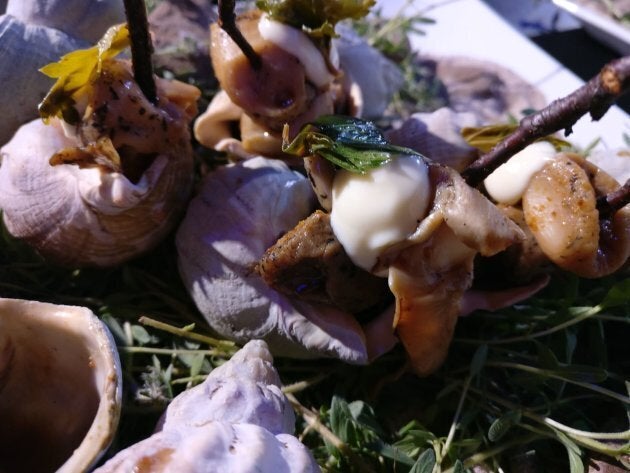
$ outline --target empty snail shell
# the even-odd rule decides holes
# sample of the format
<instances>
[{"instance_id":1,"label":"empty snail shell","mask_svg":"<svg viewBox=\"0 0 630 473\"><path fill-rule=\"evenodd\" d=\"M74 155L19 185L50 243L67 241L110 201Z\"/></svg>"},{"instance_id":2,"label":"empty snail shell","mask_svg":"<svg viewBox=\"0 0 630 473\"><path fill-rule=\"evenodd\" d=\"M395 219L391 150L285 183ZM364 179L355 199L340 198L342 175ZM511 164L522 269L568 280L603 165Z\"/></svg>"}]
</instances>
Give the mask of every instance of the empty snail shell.
<instances>
[{"instance_id":1,"label":"empty snail shell","mask_svg":"<svg viewBox=\"0 0 630 473\"><path fill-rule=\"evenodd\" d=\"M248 343L226 363L212 371L203 383L182 393L174 399L167 409L154 435L120 452L94 473L141 471L147 473L169 471L185 473L220 472L307 473L320 471L307 448L293 435L295 419L292 408L280 389L280 380L272 364L273 360L265 343L258 339Z\"/></svg>"},{"instance_id":2,"label":"empty snail shell","mask_svg":"<svg viewBox=\"0 0 630 473\"><path fill-rule=\"evenodd\" d=\"M122 377L116 346L106 326L87 308L12 299L0 299L0 438L0 471L15 472L56 471L60 473L78 473L88 471L110 445L117 426L121 407Z\"/></svg>"}]
</instances>

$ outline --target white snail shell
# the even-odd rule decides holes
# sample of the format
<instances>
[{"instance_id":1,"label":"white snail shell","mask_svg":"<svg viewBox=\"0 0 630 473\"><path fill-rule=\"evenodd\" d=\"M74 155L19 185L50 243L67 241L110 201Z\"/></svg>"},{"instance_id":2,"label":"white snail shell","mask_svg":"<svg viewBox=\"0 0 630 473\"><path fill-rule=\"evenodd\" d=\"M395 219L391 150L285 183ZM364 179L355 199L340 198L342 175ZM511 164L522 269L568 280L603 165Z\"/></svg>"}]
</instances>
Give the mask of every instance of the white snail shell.
<instances>
[{"instance_id":1,"label":"white snail shell","mask_svg":"<svg viewBox=\"0 0 630 473\"><path fill-rule=\"evenodd\" d=\"M199 194L191 203L177 234L178 262L182 278L198 308L213 328L223 336L243 343L252 339L265 339L274 355L308 358L329 356L355 363L366 363L368 356L363 331L353 316L331 307L292 300L270 288L256 272L254 268L266 250L282 235L311 213L315 205L315 198L309 182L305 177L291 170L281 161L259 157L224 167L206 176Z\"/></svg>"},{"instance_id":2,"label":"white snail shell","mask_svg":"<svg viewBox=\"0 0 630 473\"><path fill-rule=\"evenodd\" d=\"M71 50L87 47L88 43L70 36L58 30L44 26L28 24L10 15L1 15L0 20L0 83L4 85L0 90L0 108L3 112L3 119L0 123L0 144L6 143L20 125L38 116L37 107L53 83L50 79L37 70L43 66L54 61Z\"/></svg>"},{"instance_id":3,"label":"white snail shell","mask_svg":"<svg viewBox=\"0 0 630 473\"><path fill-rule=\"evenodd\" d=\"M63 148L76 145L72 139L65 136L57 119L47 126L40 120L33 121L21 127L11 141L0 150L1 163L0 170L0 205L7 228L12 235L28 242L48 259L67 266L114 266L156 245L172 227L189 195L192 178L192 155L184 153L174 157L160 154L144 173L139 182L134 184L120 173L109 173L96 168L82 169L73 164L50 165L48 160L56 152Z\"/></svg>"},{"instance_id":4,"label":"white snail shell","mask_svg":"<svg viewBox=\"0 0 630 473\"><path fill-rule=\"evenodd\" d=\"M293 435L295 418L290 405L280 389L280 380L272 364L273 360L265 343L257 339L248 343L227 362L213 371L203 383L177 396L168 407L157 433L119 453L94 473L141 471L151 473L170 471L182 473L224 472L247 473L254 471L265 473L307 473L320 471L309 451Z\"/></svg>"},{"instance_id":5,"label":"white snail shell","mask_svg":"<svg viewBox=\"0 0 630 473\"><path fill-rule=\"evenodd\" d=\"M89 470L109 446L117 426L121 409L122 376L116 346L106 326L87 308L13 299L0 299L0 438L0 471L56 471L60 473L81 473Z\"/></svg>"}]
</instances>

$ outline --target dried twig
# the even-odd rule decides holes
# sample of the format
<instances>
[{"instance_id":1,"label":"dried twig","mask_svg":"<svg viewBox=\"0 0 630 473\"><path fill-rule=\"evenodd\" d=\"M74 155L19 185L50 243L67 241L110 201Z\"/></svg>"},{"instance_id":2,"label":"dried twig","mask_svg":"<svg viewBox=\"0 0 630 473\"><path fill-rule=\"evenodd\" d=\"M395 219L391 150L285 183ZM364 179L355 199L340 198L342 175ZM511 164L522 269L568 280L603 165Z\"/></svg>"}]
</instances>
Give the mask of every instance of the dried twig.
<instances>
[{"instance_id":1,"label":"dried twig","mask_svg":"<svg viewBox=\"0 0 630 473\"><path fill-rule=\"evenodd\" d=\"M252 47L242 34L236 25L235 6L235 0L218 0L219 16L218 25L228 34L241 50L248 60L254 69L260 69L262 65L262 61L260 55L254 51Z\"/></svg>"},{"instance_id":2,"label":"dried twig","mask_svg":"<svg viewBox=\"0 0 630 473\"><path fill-rule=\"evenodd\" d=\"M601 215L609 216L613 214L618 210L619 210L630 203L630 179L628 179L623 186L605 196L600 197L597 202L597 207Z\"/></svg>"},{"instance_id":3,"label":"dried twig","mask_svg":"<svg viewBox=\"0 0 630 473\"><path fill-rule=\"evenodd\" d=\"M151 57L153 52L153 47L149 32L146 8L145 4L143 0L124 0L124 4L128 27L130 35L133 71L135 80L145 96L150 101L155 104L157 100L156 84L153 75L153 69Z\"/></svg>"},{"instance_id":4,"label":"dried twig","mask_svg":"<svg viewBox=\"0 0 630 473\"><path fill-rule=\"evenodd\" d=\"M517 152L523 149L537 139L564 129L567 136L572 132L572 127L584 114L589 113L594 120L599 120L619 97L630 89L630 55L614 61L605 66L600 73L584 85L566 97L554 101L544 109L521 120L520 125L514 132L499 143L491 150L472 163L462 174L468 183L474 186L478 184L494 170Z\"/></svg>"}]
</instances>

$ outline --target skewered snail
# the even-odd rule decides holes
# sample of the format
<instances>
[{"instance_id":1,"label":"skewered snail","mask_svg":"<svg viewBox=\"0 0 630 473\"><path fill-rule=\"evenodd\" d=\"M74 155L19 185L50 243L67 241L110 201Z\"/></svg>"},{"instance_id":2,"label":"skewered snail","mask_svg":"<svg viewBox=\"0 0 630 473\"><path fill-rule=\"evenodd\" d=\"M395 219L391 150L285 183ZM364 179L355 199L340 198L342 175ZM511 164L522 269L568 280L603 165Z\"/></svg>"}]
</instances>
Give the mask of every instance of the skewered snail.
<instances>
[{"instance_id":1,"label":"skewered snail","mask_svg":"<svg viewBox=\"0 0 630 473\"><path fill-rule=\"evenodd\" d=\"M107 35L110 48L100 52L97 48L75 52L47 70L61 79L40 106L50 124L37 120L22 126L10 142L0 149L0 205L7 228L12 235L28 242L44 256L57 263L70 266L112 266L127 260L155 246L174 225L188 199L192 184L192 152L188 124L196 112L197 88L180 82L157 79L158 105L150 102L136 84L128 63L110 57L127 45L126 28L115 27ZM78 82L79 88L66 90L70 85ZM76 82L63 82L69 76ZM76 59L86 56L91 60Z\"/></svg>"}]
</instances>

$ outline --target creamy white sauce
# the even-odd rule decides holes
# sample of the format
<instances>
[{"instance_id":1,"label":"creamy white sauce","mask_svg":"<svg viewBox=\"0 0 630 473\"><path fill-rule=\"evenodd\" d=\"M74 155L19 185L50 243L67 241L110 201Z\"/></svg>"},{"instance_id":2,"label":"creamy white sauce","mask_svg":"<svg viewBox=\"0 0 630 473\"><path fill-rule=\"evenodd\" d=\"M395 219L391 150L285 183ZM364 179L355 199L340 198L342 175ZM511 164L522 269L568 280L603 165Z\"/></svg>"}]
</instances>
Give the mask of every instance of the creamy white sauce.
<instances>
[{"instance_id":1,"label":"creamy white sauce","mask_svg":"<svg viewBox=\"0 0 630 473\"><path fill-rule=\"evenodd\" d=\"M333 183L331 221L333 231L351 259L356 265L366 270L371 271L382 251L392 245L402 241L412 234L420 222L426 215L430 201L430 188L427 164L418 156L400 155L387 164L362 175L343 170L337 172Z\"/></svg>"},{"instance_id":2,"label":"creamy white sauce","mask_svg":"<svg viewBox=\"0 0 630 473\"><path fill-rule=\"evenodd\" d=\"M499 203L510 205L517 203L521 198L532 177L543 168L546 163L554 158L557 153L553 145L545 141L541 141L530 145L510 158L507 162L500 166L483 181L487 192L493 200Z\"/></svg>"},{"instance_id":3,"label":"creamy white sauce","mask_svg":"<svg viewBox=\"0 0 630 473\"><path fill-rule=\"evenodd\" d=\"M305 68L306 76L312 83L321 88L329 85L333 78L332 74L329 71L323 56L314 44L305 33L297 29L282 23L270 20L267 15L262 15L258 24L259 34L266 40L271 42L288 53L297 57Z\"/></svg>"}]
</instances>

